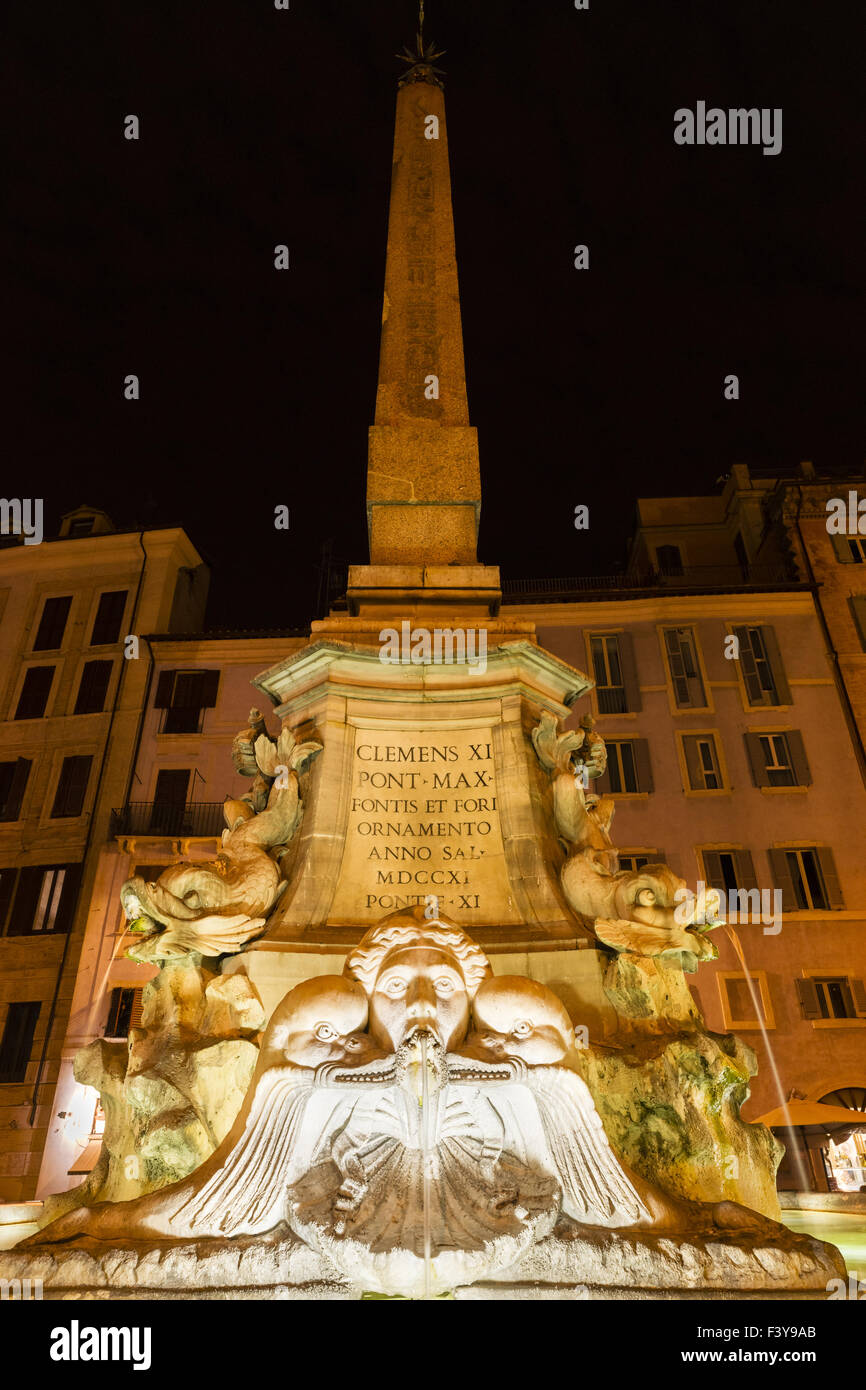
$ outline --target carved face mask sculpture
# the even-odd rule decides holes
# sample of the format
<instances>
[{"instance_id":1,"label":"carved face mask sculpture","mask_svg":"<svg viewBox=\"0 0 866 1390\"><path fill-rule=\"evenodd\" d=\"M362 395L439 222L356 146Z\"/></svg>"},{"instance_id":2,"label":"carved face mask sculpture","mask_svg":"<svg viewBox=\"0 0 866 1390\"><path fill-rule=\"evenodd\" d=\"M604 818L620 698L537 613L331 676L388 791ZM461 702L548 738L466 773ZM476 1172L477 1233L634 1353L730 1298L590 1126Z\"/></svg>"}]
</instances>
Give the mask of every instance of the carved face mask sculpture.
<instances>
[{"instance_id":1,"label":"carved face mask sculpture","mask_svg":"<svg viewBox=\"0 0 866 1390\"><path fill-rule=\"evenodd\" d=\"M345 973L363 986L370 1005L370 1032L375 1042L393 1052L415 1034L426 1030L446 1051L461 1043L468 1029L470 1000L481 983L491 973L489 963L481 950L454 924L443 918L425 919L423 907L392 913L368 933L346 961Z\"/></svg>"},{"instance_id":2,"label":"carved face mask sculpture","mask_svg":"<svg viewBox=\"0 0 866 1390\"><path fill-rule=\"evenodd\" d=\"M529 1065L552 1065L560 1061L573 1046L574 1032L568 1014L560 1000L547 987L523 977L502 976L484 981L476 994L472 1010L476 1030L469 1039L469 1046L492 1057L519 1057Z\"/></svg>"},{"instance_id":3,"label":"carved face mask sculpture","mask_svg":"<svg viewBox=\"0 0 866 1390\"><path fill-rule=\"evenodd\" d=\"M295 987L274 1011L262 1047L269 1066L284 1060L295 1066L313 1068L328 1062L363 1062L378 1053L364 1032L367 1023L368 1006L365 994L358 983L340 976L329 975L314 978Z\"/></svg>"}]
</instances>

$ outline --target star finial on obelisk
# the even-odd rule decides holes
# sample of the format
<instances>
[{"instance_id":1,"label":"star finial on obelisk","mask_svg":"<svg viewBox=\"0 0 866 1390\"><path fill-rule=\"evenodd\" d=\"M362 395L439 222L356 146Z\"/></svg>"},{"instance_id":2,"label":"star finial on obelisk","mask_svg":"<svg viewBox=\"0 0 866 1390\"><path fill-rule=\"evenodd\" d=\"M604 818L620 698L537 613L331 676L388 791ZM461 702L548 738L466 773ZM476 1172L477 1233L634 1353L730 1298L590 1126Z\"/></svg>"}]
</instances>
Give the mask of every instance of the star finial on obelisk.
<instances>
[{"instance_id":1,"label":"star finial on obelisk","mask_svg":"<svg viewBox=\"0 0 866 1390\"><path fill-rule=\"evenodd\" d=\"M426 82L441 88L443 84L440 79L445 74L434 66L435 60L444 55L444 50L437 51L432 40L425 44L423 31L425 14L424 0L419 1L419 25L416 37L416 46L414 51L405 45L402 54L396 55L400 61L409 65L397 83L399 87L415 82Z\"/></svg>"}]
</instances>

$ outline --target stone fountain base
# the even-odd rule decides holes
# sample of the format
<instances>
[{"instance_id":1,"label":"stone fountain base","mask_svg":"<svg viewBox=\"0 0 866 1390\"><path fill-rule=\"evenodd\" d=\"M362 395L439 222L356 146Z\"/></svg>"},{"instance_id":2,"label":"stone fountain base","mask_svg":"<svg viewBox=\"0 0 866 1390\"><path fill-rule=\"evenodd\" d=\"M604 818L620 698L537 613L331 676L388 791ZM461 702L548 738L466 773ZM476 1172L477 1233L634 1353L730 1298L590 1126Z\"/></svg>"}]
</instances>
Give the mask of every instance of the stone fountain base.
<instances>
[{"instance_id":1,"label":"stone fountain base","mask_svg":"<svg viewBox=\"0 0 866 1390\"><path fill-rule=\"evenodd\" d=\"M451 1296L461 1300L626 1299L824 1299L830 1279L847 1277L842 1257L833 1246L768 1221L748 1232L692 1232L685 1234L591 1230L566 1219L561 1220L552 1234L532 1247L515 1265L498 1276L454 1289ZM284 1224L264 1237L169 1241L105 1242L82 1236L68 1246L31 1244L0 1255L0 1278L42 1280L44 1299L181 1300L200 1299L356 1300L368 1291L351 1284L327 1258L300 1242Z\"/></svg>"}]
</instances>

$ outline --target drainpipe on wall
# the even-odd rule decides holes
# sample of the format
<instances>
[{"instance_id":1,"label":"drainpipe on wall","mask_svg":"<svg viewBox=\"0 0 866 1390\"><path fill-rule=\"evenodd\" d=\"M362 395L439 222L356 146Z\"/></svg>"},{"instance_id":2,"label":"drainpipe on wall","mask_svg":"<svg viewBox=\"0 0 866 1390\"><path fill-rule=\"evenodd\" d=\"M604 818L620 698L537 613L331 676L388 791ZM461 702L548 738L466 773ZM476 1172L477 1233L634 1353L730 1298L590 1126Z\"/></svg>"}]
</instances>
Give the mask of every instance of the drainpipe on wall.
<instances>
[{"instance_id":1,"label":"drainpipe on wall","mask_svg":"<svg viewBox=\"0 0 866 1390\"><path fill-rule=\"evenodd\" d=\"M34 1084L32 1103L28 1119L28 1125L32 1130L38 1106L38 1096L57 1009L57 1005L71 939L74 934L74 923L67 932L57 974L36 1078ZM110 751L112 732L124 682L127 660L121 657L123 664L118 678L96 786L81 864L83 872L92 844L93 832L99 798ZM135 629L148 555L143 544L143 532L138 532L138 541L143 557L134 600L131 627Z\"/></svg>"},{"instance_id":2,"label":"drainpipe on wall","mask_svg":"<svg viewBox=\"0 0 866 1390\"><path fill-rule=\"evenodd\" d=\"M804 540L800 523L800 517L803 501L802 486L797 485L798 501L795 523L809 582L816 597L816 608L831 664L835 682L854 748L862 781L866 787L866 749L843 674L839 665L839 657L833 642L820 599L817 592L819 587L815 577L808 549Z\"/></svg>"}]
</instances>

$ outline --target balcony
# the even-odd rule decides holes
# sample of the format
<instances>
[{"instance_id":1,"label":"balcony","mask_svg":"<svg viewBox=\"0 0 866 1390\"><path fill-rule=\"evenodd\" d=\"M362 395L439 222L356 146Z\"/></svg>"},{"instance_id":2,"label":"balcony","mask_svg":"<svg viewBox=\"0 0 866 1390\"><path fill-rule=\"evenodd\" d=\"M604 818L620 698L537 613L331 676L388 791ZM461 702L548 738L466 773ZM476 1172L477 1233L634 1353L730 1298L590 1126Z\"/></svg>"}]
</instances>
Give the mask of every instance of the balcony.
<instances>
[{"instance_id":1,"label":"balcony","mask_svg":"<svg viewBox=\"0 0 866 1390\"><path fill-rule=\"evenodd\" d=\"M528 579L506 579L502 581L503 603L557 602L612 595L623 597L647 592L738 591L745 589L789 589L807 587L791 577L784 565L754 565L745 570L738 564L684 567L679 573L665 573L652 569L644 571L617 574Z\"/></svg>"},{"instance_id":2,"label":"balcony","mask_svg":"<svg viewBox=\"0 0 866 1390\"><path fill-rule=\"evenodd\" d=\"M109 839L120 836L137 837L206 838L219 837L225 828L223 803L190 803L183 805L154 802L132 802L123 808L112 811L109 833Z\"/></svg>"}]
</instances>

